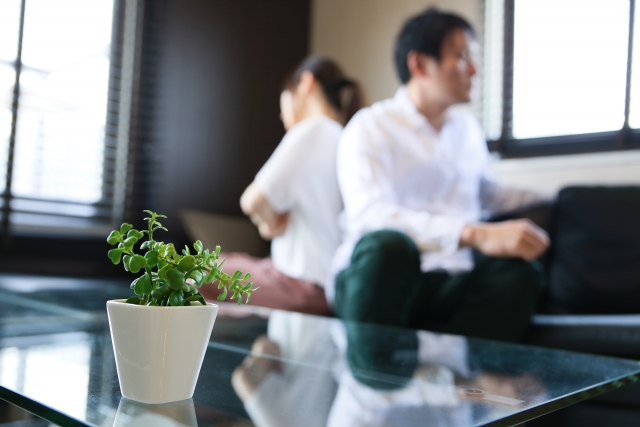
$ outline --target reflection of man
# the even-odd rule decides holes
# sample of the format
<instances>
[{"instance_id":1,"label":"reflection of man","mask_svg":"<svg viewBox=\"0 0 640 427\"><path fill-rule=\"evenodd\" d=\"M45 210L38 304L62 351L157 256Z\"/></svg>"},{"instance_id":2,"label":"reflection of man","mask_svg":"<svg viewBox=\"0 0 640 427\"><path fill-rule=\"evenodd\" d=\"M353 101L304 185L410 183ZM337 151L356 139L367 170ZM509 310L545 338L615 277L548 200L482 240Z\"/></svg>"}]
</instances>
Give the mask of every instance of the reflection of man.
<instances>
[{"instance_id":1,"label":"reflection of man","mask_svg":"<svg viewBox=\"0 0 640 427\"><path fill-rule=\"evenodd\" d=\"M360 111L348 124L341 139L338 156L338 176L345 204L346 239L334 258L334 271L339 272L335 281L335 311L341 318L399 326L420 328L443 322L448 332L504 340L520 340L526 331L542 286L542 279L534 260L547 249L549 242L546 233L527 220L480 223L481 214L510 210L540 201L541 197L533 193L500 187L488 172L489 157L481 127L470 114L450 107L470 100L471 78L477 72L470 55L475 43L470 25L460 17L431 9L405 23L397 42L395 56L399 76L404 84L393 97Z\"/></svg>"},{"instance_id":2,"label":"reflection of man","mask_svg":"<svg viewBox=\"0 0 640 427\"><path fill-rule=\"evenodd\" d=\"M486 353L501 354L486 343L476 348L463 337L353 322L341 322L328 318L305 316L295 313L275 311L269 315L268 336L258 338L252 348L252 353L233 371L232 384L254 423L261 427L315 426L322 427L357 426L403 426L426 425L470 426L500 406L503 415L521 410L524 398L527 405L535 404L545 393L538 380L526 375L493 374L486 371Z\"/></svg>"}]
</instances>

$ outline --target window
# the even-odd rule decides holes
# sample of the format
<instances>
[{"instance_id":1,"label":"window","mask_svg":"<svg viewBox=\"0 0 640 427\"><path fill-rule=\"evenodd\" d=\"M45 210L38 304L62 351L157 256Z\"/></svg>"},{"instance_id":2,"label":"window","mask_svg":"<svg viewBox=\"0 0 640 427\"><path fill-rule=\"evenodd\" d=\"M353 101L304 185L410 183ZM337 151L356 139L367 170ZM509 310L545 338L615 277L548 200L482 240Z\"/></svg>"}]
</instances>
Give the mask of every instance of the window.
<instances>
[{"instance_id":1,"label":"window","mask_svg":"<svg viewBox=\"0 0 640 427\"><path fill-rule=\"evenodd\" d=\"M133 68L126 57L131 55L131 37L136 32L118 19L124 16L127 22L127 11L136 2L129 0L4 0L0 5L0 189L2 193L3 232L44 230L51 232L102 234L122 217L123 182L119 174L126 169L127 121L131 97L122 95L131 91L131 76Z\"/></svg>"},{"instance_id":2,"label":"window","mask_svg":"<svg viewBox=\"0 0 640 427\"><path fill-rule=\"evenodd\" d=\"M635 0L486 0L485 30L485 64L483 121L491 147L507 156L542 155L630 148L639 147L640 109L640 50L636 23Z\"/></svg>"}]
</instances>

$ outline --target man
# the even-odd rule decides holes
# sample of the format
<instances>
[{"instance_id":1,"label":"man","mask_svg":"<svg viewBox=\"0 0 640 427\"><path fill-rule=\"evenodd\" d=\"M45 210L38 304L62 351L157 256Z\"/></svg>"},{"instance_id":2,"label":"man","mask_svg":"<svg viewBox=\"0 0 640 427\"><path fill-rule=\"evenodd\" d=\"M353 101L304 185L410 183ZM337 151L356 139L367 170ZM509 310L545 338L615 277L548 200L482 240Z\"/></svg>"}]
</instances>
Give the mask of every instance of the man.
<instances>
[{"instance_id":1,"label":"man","mask_svg":"<svg viewBox=\"0 0 640 427\"><path fill-rule=\"evenodd\" d=\"M526 220L480 223L481 215L510 210L541 201L542 197L534 193L501 187L493 179L488 171L489 156L481 127L471 114L450 107L470 101L471 81L476 71L471 55L476 44L471 27L462 17L430 9L406 22L397 40L395 57L398 74L403 84L394 97L362 110L351 120L342 135L338 151L338 178L345 205L346 237L334 258L335 294L328 292L329 299L335 298L335 313L344 319L416 328L432 328L440 324L445 332L517 342L525 335L542 287L542 278L537 263L531 263L549 247L549 239L545 232Z\"/></svg>"}]
</instances>

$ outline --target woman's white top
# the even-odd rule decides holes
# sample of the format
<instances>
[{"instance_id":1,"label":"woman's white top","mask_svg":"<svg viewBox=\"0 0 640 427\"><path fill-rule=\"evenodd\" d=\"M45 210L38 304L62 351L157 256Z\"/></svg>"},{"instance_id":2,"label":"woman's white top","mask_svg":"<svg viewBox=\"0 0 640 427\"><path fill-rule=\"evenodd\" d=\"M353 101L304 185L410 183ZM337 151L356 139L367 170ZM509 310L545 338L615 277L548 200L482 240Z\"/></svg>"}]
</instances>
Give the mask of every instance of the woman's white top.
<instances>
[{"instance_id":1,"label":"woman's white top","mask_svg":"<svg viewBox=\"0 0 640 427\"><path fill-rule=\"evenodd\" d=\"M272 240L271 253L274 266L277 270L291 277L320 285L324 285L334 252L340 243L341 234L338 225L338 217L343 207L337 180L336 167L336 150L342 127L339 123L324 116L306 118L288 131L272 155L256 176L255 181L273 209L280 213L289 212L289 222L284 233Z\"/></svg>"}]
</instances>

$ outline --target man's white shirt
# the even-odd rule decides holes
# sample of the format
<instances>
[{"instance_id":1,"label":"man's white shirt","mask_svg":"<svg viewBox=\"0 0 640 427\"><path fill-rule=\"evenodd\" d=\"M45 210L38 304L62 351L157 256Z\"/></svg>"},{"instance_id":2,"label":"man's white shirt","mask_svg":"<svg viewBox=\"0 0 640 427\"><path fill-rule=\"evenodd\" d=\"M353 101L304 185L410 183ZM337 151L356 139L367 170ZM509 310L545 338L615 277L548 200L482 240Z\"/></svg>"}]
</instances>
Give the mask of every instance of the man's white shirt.
<instances>
[{"instance_id":1,"label":"man's white shirt","mask_svg":"<svg viewBox=\"0 0 640 427\"><path fill-rule=\"evenodd\" d=\"M402 86L393 98L378 102L358 112L343 131L338 148L337 161L338 180L345 207L342 220L344 238L334 257L326 288L328 301L333 301L335 275L348 266L354 246L362 236L369 232L384 229L393 229L403 232L412 238L421 252L421 271L444 270L454 273L471 270L474 265L470 248L459 248L460 235L465 225L479 221L483 215L507 211L549 198L537 193L505 187L498 184L489 171L489 156L483 131L472 114L462 109L451 108L447 111L444 126L438 132L419 111L410 99L406 87Z\"/></svg>"}]
</instances>

